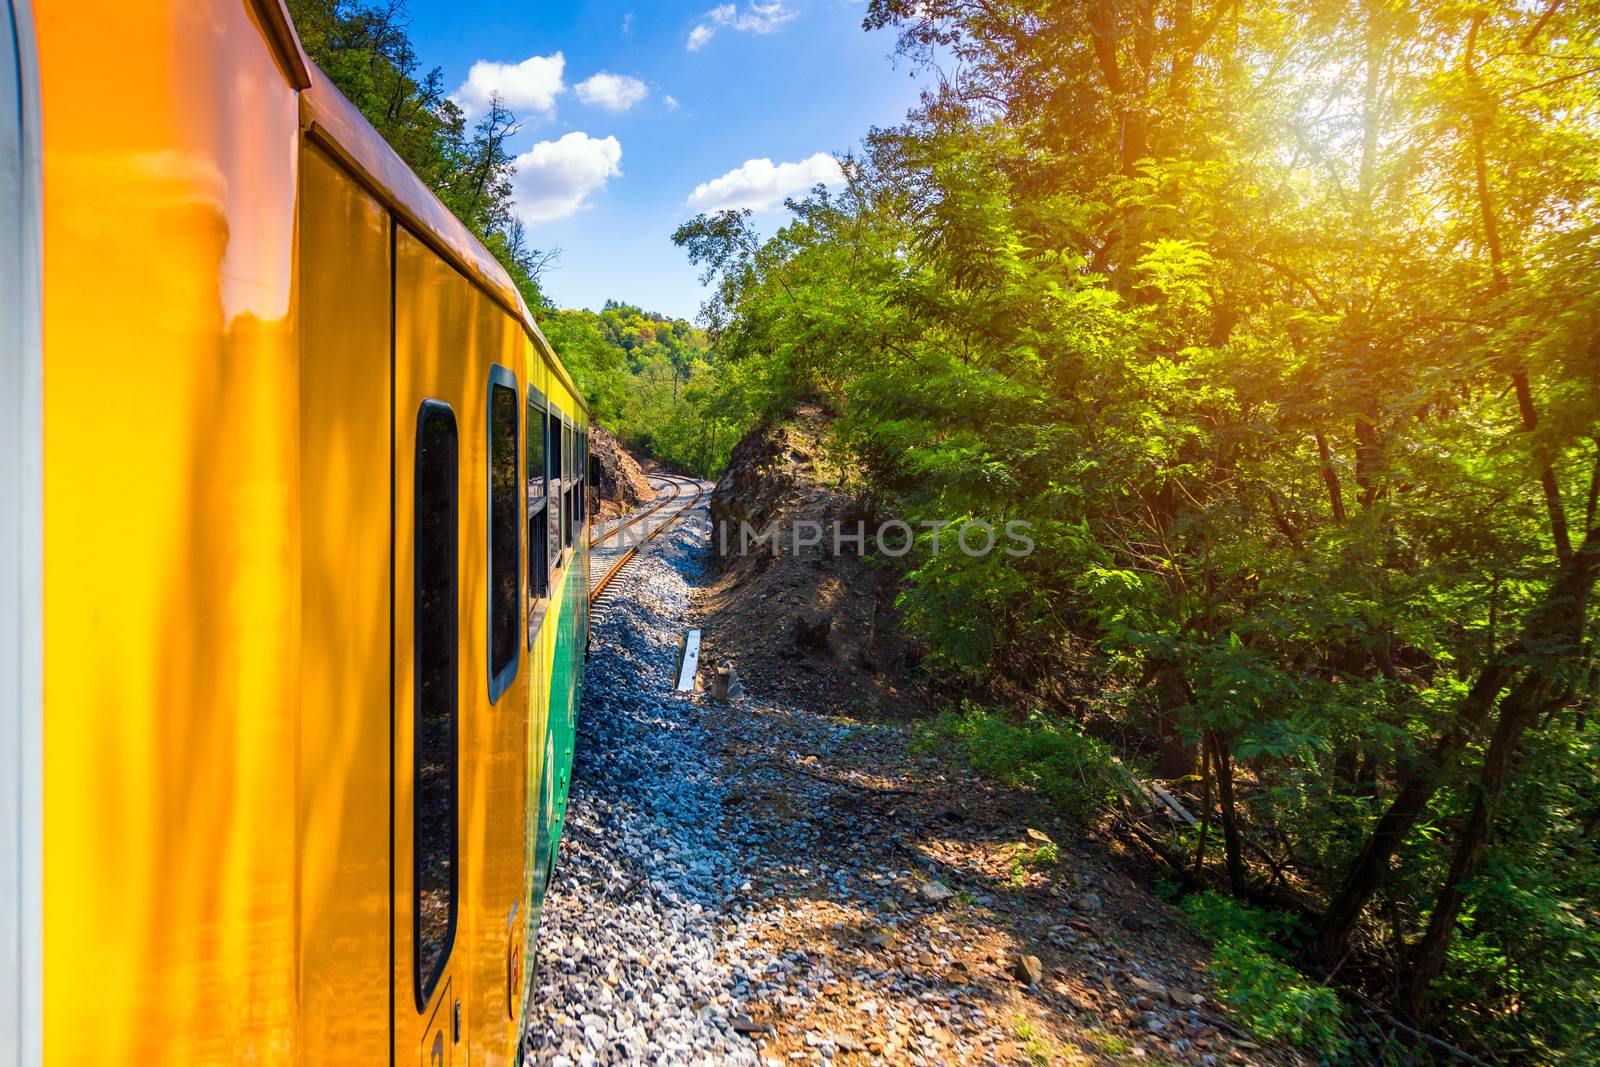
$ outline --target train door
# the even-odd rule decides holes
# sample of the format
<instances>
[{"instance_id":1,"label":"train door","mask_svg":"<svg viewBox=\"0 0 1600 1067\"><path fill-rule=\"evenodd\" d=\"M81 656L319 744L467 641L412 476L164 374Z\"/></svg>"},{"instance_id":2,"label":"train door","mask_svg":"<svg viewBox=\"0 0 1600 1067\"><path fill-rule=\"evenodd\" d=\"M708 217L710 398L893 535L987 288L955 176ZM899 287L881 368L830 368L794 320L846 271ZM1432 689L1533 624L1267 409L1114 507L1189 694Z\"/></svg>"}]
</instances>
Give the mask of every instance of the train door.
<instances>
[{"instance_id":1,"label":"train door","mask_svg":"<svg viewBox=\"0 0 1600 1067\"><path fill-rule=\"evenodd\" d=\"M464 828L472 800L463 771L465 719L481 683L474 666L484 661L474 654L470 560L475 559L473 436L483 417L479 386L468 355L470 329L456 300L462 280L419 241L397 226L394 239L393 506L393 819L392 904L394 1063L441 1067L468 1063L470 1040L462 1005L470 1003L466 886L469 873Z\"/></svg>"},{"instance_id":2,"label":"train door","mask_svg":"<svg viewBox=\"0 0 1600 1067\"><path fill-rule=\"evenodd\" d=\"M300 156L299 249L301 363L299 389L301 515L300 706L295 782L297 835L299 840L297 949L302 1063L381 1063L390 1056L391 1008L391 577L391 221L388 211L330 156L309 142Z\"/></svg>"}]
</instances>

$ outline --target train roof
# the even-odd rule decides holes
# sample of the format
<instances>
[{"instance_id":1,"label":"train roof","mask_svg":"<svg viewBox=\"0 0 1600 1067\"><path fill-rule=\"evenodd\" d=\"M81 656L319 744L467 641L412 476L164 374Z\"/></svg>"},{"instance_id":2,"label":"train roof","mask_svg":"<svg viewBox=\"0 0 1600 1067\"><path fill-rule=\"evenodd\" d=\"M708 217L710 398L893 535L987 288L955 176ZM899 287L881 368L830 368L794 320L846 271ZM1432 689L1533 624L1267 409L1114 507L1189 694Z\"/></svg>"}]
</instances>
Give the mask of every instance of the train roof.
<instances>
[{"instance_id":1,"label":"train roof","mask_svg":"<svg viewBox=\"0 0 1600 1067\"><path fill-rule=\"evenodd\" d=\"M529 337L555 368L558 375L587 415L588 409L580 391L543 334L504 267L422 181L360 112L304 52L283 0L253 0L288 82L300 93L300 125L311 138L342 161L421 238L519 319Z\"/></svg>"}]
</instances>

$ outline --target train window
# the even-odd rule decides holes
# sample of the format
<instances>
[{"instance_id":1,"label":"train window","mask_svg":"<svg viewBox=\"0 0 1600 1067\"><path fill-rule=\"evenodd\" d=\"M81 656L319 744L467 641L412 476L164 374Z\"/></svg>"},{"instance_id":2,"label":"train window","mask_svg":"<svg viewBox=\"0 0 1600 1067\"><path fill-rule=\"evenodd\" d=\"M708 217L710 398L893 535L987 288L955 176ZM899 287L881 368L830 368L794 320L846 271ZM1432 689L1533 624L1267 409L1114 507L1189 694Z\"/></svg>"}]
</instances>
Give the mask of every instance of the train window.
<instances>
[{"instance_id":1,"label":"train window","mask_svg":"<svg viewBox=\"0 0 1600 1067\"><path fill-rule=\"evenodd\" d=\"M419 1012L426 1008L448 957L456 926L458 871L457 825L458 609L458 440L454 414L446 404L426 399L418 412L414 497L415 574L414 579L415 741L414 772L414 894L415 993Z\"/></svg>"},{"instance_id":2,"label":"train window","mask_svg":"<svg viewBox=\"0 0 1600 1067\"><path fill-rule=\"evenodd\" d=\"M579 513L580 523L587 520L588 502L587 494L591 472L590 468L589 435L586 428L580 435L579 478L580 483L579 502Z\"/></svg>"},{"instance_id":3,"label":"train window","mask_svg":"<svg viewBox=\"0 0 1600 1067\"><path fill-rule=\"evenodd\" d=\"M582 431L575 430L574 440L575 444L574 455L575 503L576 537L582 532L585 507L585 477L586 455Z\"/></svg>"},{"instance_id":4,"label":"train window","mask_svg":"<svg viewBox=\"0 0 1600 1067\"><path fill-rule=\"evenodd\" d=\"M529 578L528 582L529 610L528 640L531 646L538 623L535 613L535 604L549 595L549 562L548 545L546 445L547 419L543 397L530 389L527 402L525 431L526 453L524 468L528 491L527 521Z\"/></svg>"},{"instance_id":5,"label":"train window","mask_svg":"<svg viewBox=\"0 0 1600 1067\"><path fill-rule=\"evenodd\" d=\"M514 679L519 662L520 544L522 492L518 476L519 407L516 378L504 367L494 366L490 370L488 440L489 462L489 565L488 569L489 701L495 702Z\"/></svg>"},{"instance_id":6,"label":"train window","mask_svg":"<svg viewBox=\"0 0 1600 1067\"><path fill-rule=\"evenodd\" d=\"M558 566L563 545L562 528L563 496L562 423L559 411L552 406L549 413L548 428L547 470L548 474L549 549L552 569Z\"/></svg>"},{"instance_id":7,"label":"train window","mask_svg":"<svg viewBox=\"0 0 1600 1067\"><path fill-rule=\"evenodd\" d=\"M578 536L578 469L578 435L569 425L566 429L566 541L570 545Z\"/></svg>"}]
</instances>

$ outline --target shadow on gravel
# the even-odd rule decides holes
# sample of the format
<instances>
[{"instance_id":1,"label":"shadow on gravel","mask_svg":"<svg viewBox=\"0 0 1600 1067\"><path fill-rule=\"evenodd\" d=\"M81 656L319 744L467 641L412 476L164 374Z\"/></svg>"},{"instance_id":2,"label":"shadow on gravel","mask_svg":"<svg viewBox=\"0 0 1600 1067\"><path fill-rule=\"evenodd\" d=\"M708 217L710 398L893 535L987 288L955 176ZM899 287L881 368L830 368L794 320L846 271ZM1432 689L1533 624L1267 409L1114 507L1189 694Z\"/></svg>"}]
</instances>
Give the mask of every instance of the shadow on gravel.
<instances>
[{"instance_id":1,"label":"shadow on gravel","mask_svg":"<svg viewBox=\"0 0 1600 1067\"><path fill-rule=\"evenodd\" d=\"M771 984L755 988L756 1022L770 1019L775 1032L765 1055L813 1054L821 1032L838 1062L902 1062L896 1056L919 1055L929 1062L1052 1061L1058 1055L1148 1056L1161 1063L1229 1062L1243 1047L1250 1063L1293 1062L1292 1058L1231 1039L1214 1021L1204 948L1177 915L1124 874L1076 850L1087 838L1053 819L1038 801L906 753L903 732L751 701L719 706L701 700L700 713L715 725L727 766L725 832L758 848L763 860L748 906L769 919L768 942L778 952L798 954L803 963L781 989ZM1024 956L1038 958L1036 977L1026 969ZM1042 856L1040 831L1054 843Z\"/></svg>"}]
</instances>

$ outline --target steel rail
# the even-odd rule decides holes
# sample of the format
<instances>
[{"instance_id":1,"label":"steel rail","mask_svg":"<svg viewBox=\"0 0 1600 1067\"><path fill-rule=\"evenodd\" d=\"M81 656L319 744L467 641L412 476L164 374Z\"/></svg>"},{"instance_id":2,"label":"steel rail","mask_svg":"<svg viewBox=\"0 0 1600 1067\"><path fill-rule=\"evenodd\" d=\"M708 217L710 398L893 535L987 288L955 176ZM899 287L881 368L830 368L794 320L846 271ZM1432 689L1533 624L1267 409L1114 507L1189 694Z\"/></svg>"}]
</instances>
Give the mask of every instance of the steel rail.
<instances>
[{"instance_id":1,"label":"steel rail","mask_svg":"<svg viewBox=\"0 0 1600 1067\"><path fill-rule=\"evenodd\" d=\"M632 561L640 549L669 528L685 514L693 509L705 494L705 488L701 483L687 479L678 479L674 476L670 476L680 488L686 483L694 486L695 491L693 497L669 514L640 541L628 549L589 591L589 604L595 604L613 579ZM681 500L684 495L680 490L669 500Z\"/></svg>"},{"instance_id":2,"label":"steel rail","mask_svg":"<svg viewBox=\"0 0 1600 1067\"><path fill-rule=\"evenodd\" d=\"M635 513L624 521L614 522L610 528L592 537L588 543L591 548L615 536L658 510L682 495L683 487L680 481L673 476L663 475L653 475L652 477L668 483L657 495L647 507ZM664 492L667 488L675 490L670 496Z\"/></svg>"}]
</instances>

